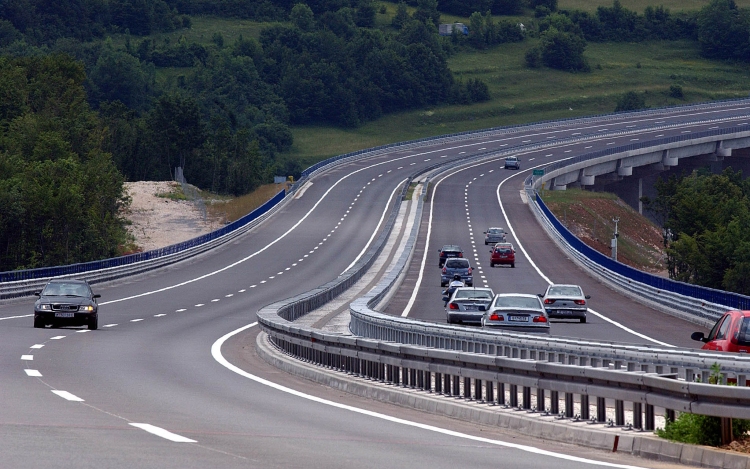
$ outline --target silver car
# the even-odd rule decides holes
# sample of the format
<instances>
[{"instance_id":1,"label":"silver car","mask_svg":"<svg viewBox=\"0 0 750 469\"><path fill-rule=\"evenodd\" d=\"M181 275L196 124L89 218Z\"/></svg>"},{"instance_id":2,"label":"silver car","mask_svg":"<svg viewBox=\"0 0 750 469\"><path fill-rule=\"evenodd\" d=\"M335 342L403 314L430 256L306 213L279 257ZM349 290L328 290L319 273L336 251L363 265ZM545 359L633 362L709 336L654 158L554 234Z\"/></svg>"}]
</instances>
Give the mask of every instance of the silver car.
<instances>
[{"instance_id":1,"label":"silver car","mask_svg":"<svg viewBox=\"0 0 750 469\"><path fill-rule=\"evenodd\" d=\"M546 311L549 317L554 318L578 319L582 323L586 323L587 301L591 297L584 294L581 287L577 285L554 284L547 287L546 293L537 295L542 299Z\"/></svg>"},{"instance_id":2,"label":"silver car","mask_svg":"<svg viewBox=\"0 0 750 469\"><path fill-rule=\"evenodd\" d=\"M448 324L459 323L480 325L484 312L490 305L494 297L494 293L492 289L488 287L458 287L447 301L446 312Z\"/></svg>"},{"instance_id":3,"label":"silver car","mask_svg":"<svg viewBox=\"0 0 750 469\"><path fill-rule=\"evenodd\" d=\"M504 169L520 169L520 161L517 157L513 156L510 156L505 158L504 163Z\"/></svg>"},{"instance_id":4,"label":"silver car","mask_svg":"<svg viewBox=\"0 0 750 469\"><path fill-rule=\"evenodd\" d=\"M536 295L515 293L495 295L492 304L482 317L481 324L483 328L509 330L507 331L544 333L549 334L550 328L548 317L540 297Z\"/></svg>"},{"instance_id":5,"label":"silver car","mask_svg":"<svg viewBox=\"0 0 750 469\"><path fill-rule=\"evenodd\" d=\"M506 234L502 228L498 227L490 227L484 232L485 236L484 244L486 245L490 244L494 244L506 241Z\"/></svg>"}]
</instances>

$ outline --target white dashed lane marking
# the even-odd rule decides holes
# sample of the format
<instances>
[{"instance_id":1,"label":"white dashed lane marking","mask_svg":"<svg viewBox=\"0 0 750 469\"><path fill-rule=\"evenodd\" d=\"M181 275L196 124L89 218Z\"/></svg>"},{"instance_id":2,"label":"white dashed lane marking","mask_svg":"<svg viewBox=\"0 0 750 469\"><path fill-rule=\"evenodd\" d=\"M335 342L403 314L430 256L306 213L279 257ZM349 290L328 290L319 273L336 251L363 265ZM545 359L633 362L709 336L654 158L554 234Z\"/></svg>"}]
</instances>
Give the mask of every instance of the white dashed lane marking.
<instances>
[{"instance_id":1,"label":"white dashed lane marking","mask_svg":"<svg viewBox=\"0 0 750 469\"><path fill-rule=\"evenodd\" d=\"M58 390L52 390L53 393L67 400L72 401L79 402L83 402L85 401L81 398L76 396L66 391Z\"/></svg>"}]
</instances>

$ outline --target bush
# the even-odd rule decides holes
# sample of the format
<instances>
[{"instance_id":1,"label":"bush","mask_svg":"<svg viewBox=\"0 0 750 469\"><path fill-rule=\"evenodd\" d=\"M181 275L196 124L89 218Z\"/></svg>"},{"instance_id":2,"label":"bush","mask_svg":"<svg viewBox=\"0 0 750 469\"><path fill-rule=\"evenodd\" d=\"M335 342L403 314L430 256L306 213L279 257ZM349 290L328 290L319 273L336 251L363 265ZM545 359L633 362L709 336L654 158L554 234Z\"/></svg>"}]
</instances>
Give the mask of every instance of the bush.
<instances>
[{"instance_id":1,"label":"bush","mask_svg":"<svg viewBox=\"0 0 750 469\"><path fill-rule=\"evenodd\" d=\"M540 68L542 64L542 57L541 48L535 47L528 50L525 54L525 60L527 67L532 68Z\"/></svg>"},{"instance_id":2,"label":"bush","mask_svg":"<svg viewBox=\"0 0 750 469\"><path fill-rule=\"evenodd\" d=\"M667 422L665 429L656 429L657 436L674 441L692 444L714 446L721 446L721 419L717 417L706 416L697 414L681 413L677 419L673 422ZM732 428L734 438L738 438L747 432L750 428L750 420L732 419Z\"/></svg>"},{"instance_id":3,"label":"bush","mask_svg":"<svg viewBox=\"0 0 750 469\"><path fill-rule=\"evenodd\" d=\"M669 96L673 98L680 99L684 98L683 88L679 85L671 85L669 89Z\"/></svg>"},{"instance_id":4,"label":"bush","mask_svg":"<svg viewBox=\"0 0 750 469\"><path fill-rule=\"evenodd\" d=\"M645 99L644 95L640 95L633 91L628 92L619 99L616 107L615 112L638 110L646 108Z\"/></svg>"}]
</instances>

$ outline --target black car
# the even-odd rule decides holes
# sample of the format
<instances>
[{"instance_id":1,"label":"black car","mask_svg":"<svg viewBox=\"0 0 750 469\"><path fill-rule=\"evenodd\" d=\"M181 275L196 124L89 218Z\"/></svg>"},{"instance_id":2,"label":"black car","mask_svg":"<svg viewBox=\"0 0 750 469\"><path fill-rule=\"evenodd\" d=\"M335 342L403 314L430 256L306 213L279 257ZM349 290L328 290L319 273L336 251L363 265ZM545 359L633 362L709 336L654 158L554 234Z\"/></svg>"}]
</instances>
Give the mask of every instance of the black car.
<instances>
[{"instance_id":1,"label":"black car","mask_svg":"<svg viewBox=\"0 0 750 469\"><path fill-rule=\"evenodd\" d=\"M450 258L463 258L463 250L459 246L455 245L445 245L440 249L438 250L439 254L439 266L441 269L444 265L446 260Z\"/></svg>"},{"instance_id":2,"label":"black car","mask_svg":"<svg viewBox=\"0 0 750 469\"><path fill-rule=\"evenodd\" d=\"M39 297L34 306L34 328L42 328L49 324L55 326L78 326L85 325L91 330L96 330L98 326L98 305L96 299L100 298L100 294L93 294L90 285L85 280L63 279L56 279L48 282L42 291L34 294Z\"/></svg>"}]
</instances>

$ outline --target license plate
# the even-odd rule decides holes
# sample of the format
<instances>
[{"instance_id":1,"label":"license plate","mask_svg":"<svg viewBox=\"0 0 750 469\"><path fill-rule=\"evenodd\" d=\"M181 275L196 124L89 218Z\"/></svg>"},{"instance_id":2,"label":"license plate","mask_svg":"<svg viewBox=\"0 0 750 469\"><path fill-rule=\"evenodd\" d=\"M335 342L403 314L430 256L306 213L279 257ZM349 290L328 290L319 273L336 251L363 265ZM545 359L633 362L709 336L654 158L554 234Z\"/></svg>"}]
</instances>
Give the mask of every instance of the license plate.
<instances>
[{"instance_id":1,"label":"license plate","mask_svg":"<svg viewBox=\"0 0 750 469\"><path fill-rule=\"evenodd\" d=\"M465 305L466 312L467 311L477 311L478 309L479 308L475 305Z\"/></svg>"},{"instance_id":2,"label":"license plate","mask_svg":"<svg viewBox=\"0 0 750 469\"><path fill-rule=\"evenodd\" d=\"M557 310L558 315L559 314L568 315L572 314L572 311L570 310Z\"/></svg>"},{"instance_id":3,"label":"license plate","mask_svg":"<svg viewBox=\"0 0 750 469\"><path fill-rule=\"evenodd\" d=\"M70 312L65 312L61 313L55 313L55 317L60 318L72 318L75 316L74 313Z\"/></svg>"},{"instance_id":4,"label":"license plate","mask_svg":"<svg viewBox=\"0 0 750 469\"><path fill-rule=\"evenodd\" d=\"M509 321L518 322L529 322L529 316L509 315L508 314L508 319Z\"/></svg>"}]
</instances>

